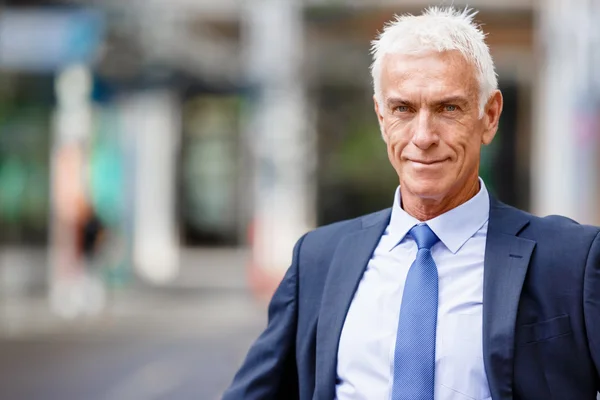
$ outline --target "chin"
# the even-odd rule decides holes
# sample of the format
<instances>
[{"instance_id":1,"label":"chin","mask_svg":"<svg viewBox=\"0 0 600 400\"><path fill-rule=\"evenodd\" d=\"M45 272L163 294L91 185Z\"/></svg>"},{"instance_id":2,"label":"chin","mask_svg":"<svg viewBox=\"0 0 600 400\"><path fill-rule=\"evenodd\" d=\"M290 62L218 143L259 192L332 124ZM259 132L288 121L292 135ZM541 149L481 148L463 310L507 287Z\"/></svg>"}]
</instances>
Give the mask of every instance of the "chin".
<instances>
[{"instance_id":1,"label":"chin","mask_svg":"<svg viewBox=\"0 0 600 400\"><path fill-rule=\"evenodd\" d=\"M406 189L412 194L418 197L426 199L439 199L444 197L447 192L446 188L446 184L443 180L435 179L407 179L405 185Z\"/></svg>"}]
</instances>

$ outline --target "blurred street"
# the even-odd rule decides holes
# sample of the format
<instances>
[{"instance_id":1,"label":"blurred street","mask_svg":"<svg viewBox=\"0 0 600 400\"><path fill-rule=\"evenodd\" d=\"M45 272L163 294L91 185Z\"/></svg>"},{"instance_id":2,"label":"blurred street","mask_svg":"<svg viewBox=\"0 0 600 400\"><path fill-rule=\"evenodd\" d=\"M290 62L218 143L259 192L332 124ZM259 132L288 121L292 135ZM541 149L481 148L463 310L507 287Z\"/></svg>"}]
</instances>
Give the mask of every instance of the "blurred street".
<instances>
[{"instance_id":1,"label":"blurred street","mask_svg":"<svg viewBox=\"0 0 600 400\"><path fill-rule=\"evenodd\" d=\"M296 241L308 230L391 207L399 176L391 166L373 107L370 44L390 16L414 12L432 3L420 0L375 1L327 0L163 0L141 1L99 0L7 0L0 2L0 400L72 400L219 399L250 346L266 324L267 314L264 302L285 273ZM475 2L451 1L457 7L475 6L477 20L484 28L505 104L494 144L483 147L479 173L490 193L505 203L538 215L561 214L583 223L600 225L600 39L595 21L600 20L600 3L580 0L479 0Z\"/></svg>"},{"instance_id":2,"label":"blurred street","mask_svg":"<svg viewBox=\"0 0 600 400\"><path fill-rule=\"evenodd\" d=\"M244 251L195 250L184 253L180 279L168 286L159 289L143 288L130 289L113 295L103 316L69 322L51 316L45 298L30 297L3 301L0 320L2 338L0 344L0 398L5 399L141 400L146 399L216 399L229 382L251 342L261 330L266 319L265 308L253 300L244 285ZM227 282L222 279L223 275L231 277ZM221 269L221 274L210 273Z\"/></svg>"}]
</instances>

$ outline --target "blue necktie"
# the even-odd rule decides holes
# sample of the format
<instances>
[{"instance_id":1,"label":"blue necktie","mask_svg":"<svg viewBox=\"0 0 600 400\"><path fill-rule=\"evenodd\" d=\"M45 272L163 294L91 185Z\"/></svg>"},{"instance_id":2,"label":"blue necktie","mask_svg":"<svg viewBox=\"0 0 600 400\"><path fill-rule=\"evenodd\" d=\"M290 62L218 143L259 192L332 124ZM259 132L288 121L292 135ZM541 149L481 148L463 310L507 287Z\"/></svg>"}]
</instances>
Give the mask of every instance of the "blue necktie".
<instances>
[{"instance_id":1,"label":"blue necktie","mask_svg":"<svg viewBox=\"0 0 600 400\"><path fill-rule=\"evenodd\" d=\"M418 249L416 258L409 270L404 289L397 332L394 360L394 376L392 392L392 400L434 400L435 359L436 333L438 301L438 274L437 267L432 257L430 249L439 239L427 225L422 224L414 226L409 232L417 243Z\"/></svg>"}]
</instances>

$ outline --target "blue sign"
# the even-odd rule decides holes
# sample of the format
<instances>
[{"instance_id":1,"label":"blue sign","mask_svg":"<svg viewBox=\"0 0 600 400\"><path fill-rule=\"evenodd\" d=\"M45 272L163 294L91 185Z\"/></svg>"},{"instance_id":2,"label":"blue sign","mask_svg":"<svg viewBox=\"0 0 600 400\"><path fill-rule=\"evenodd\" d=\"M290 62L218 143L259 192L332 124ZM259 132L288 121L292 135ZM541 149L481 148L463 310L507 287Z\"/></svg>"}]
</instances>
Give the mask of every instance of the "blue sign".
<instances>
[{"instance_id":1,"label":"blue sign","mask_svg":"<svg viewBox=\"0 0 600 400\"><path fill-rule=\"evenodd\" d=\"M37 10L12 10L8 9L0 13L0 69L41 72L54 71L68 65L78 63L91 64L102 42L104 31L104 18L100 12L89 10L41 9Z\"/></svg>"}]
</instances>

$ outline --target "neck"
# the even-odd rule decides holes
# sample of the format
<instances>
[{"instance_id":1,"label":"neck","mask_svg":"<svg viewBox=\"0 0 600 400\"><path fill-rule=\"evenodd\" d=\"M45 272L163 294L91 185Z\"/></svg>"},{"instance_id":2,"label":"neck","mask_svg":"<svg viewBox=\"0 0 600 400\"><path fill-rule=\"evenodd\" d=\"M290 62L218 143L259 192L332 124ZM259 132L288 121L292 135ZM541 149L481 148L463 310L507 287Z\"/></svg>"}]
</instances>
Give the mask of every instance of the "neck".
<instances>
[{"instance_id":1,"label":"neck","mask_svg":"<svg viewBox=\"0 0 600 400\"><path fill-rule=\"evenodd\" d=\"M459 206L474 197L480 190L478 177L472 180L462 187L456 195L447 195L439 199L433 198L424 198L402 190L402 186L400 187L402 203L401 206L407 213L420 221L425 221L430 220L442 214Z\"/></svg>"}]
</instances>

